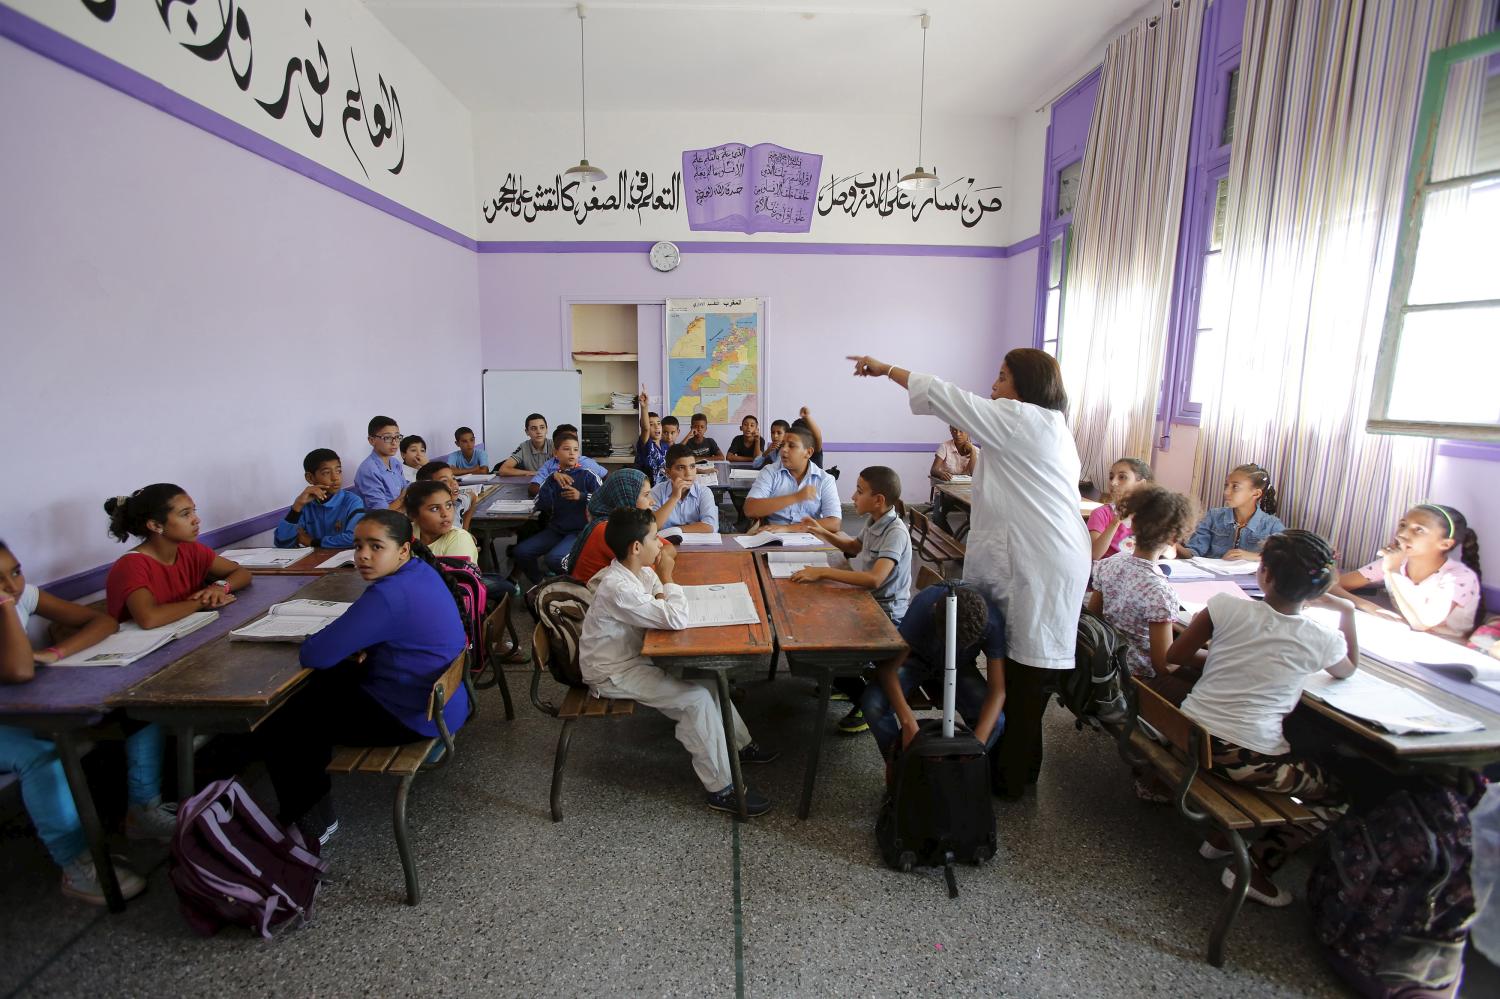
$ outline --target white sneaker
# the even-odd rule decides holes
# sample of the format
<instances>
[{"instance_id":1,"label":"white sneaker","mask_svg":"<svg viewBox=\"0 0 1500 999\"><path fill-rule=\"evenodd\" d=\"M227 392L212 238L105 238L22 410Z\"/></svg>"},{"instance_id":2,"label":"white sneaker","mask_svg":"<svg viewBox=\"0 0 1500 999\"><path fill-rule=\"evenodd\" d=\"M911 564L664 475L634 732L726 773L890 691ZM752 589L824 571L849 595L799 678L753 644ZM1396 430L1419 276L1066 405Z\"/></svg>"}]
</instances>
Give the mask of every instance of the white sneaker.
<instances>
[{"instance_id":1,"label":"white sneaker","mask_svg":"<svg viewBox=\"0 0 1500 999\"><path fill-rule=\"evenodd\" d=\"M159 797L145 805L130 804L125 821L125 830L127 838L133 840L153 840L170 843L175 831L178 805L174 803L166 804Z\"/></svg>"},{"instance_id":2,"label":"white sneaker","mask_svg":"<svg viewBox=\"0 0 1500 999\"><path fill-rule=\"evenodd\" d=\"M1218 848L1210 841L1206 839L1201 844L1198 852L1201 857L1207 860L1216 860L1232 856L1232 850Z\"/></svg>"},{"instance_id":3,"label":"white sneaker","mask_svg":"<svg viewBox=\"0 0 1500 999\"><path fill-rule=\"evenodd\" d=\"M63 867L62 892L68 896L95 905L105 905L106 901L100 880L91 856L87 851ZM140 875L117 861L113 866L123 899L129 900L141 894L146 889L146 882Z\"/></svg>"},{"instance_id":4,"label":"white sneaker","mask_svg":"<svg viewBox=\"0 0 1500 999\"><path fill-rule=\"evenodd\" d=\"M1294 901L1294 894L1273 883L1275 895L1267 895L1256 888L1253 883L1248 888L1247 897L1251 900L1263 905L1274 908L1288 906ZM1231 890L1235 887L1236 879L1234 871L1226 867L1221 875L1221 882L1224 887Z\"/></svg>"}]
</instances>

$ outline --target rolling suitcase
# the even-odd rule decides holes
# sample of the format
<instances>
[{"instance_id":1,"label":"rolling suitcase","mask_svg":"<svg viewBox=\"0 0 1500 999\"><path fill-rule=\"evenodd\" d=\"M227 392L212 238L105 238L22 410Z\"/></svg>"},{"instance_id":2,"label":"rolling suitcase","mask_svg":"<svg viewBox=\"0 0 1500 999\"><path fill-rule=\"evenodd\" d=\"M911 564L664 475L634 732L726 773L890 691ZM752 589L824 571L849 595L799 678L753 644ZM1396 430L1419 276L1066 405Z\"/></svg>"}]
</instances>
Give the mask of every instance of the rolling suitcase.
<instances>
[{"instance_id":1,"label":"rolling suitcase","mask_svg":"<svg viewBox=\"0 0 1500 999\"><path fill-rule=\"evenodd\" d=\"M942 720L922 719L917 737L903 750L899 739L893 751L891 787L877 819L876 834L884 860L891 867L907 872L916 866L943 866L951 899L959 896L953 866L956 860L979 865L994 856L998 842L989 784L989 769L984 745L962 724L955 724L957 595L951 584L945 601L946 631Z\"/></svg>"}]
</instances>

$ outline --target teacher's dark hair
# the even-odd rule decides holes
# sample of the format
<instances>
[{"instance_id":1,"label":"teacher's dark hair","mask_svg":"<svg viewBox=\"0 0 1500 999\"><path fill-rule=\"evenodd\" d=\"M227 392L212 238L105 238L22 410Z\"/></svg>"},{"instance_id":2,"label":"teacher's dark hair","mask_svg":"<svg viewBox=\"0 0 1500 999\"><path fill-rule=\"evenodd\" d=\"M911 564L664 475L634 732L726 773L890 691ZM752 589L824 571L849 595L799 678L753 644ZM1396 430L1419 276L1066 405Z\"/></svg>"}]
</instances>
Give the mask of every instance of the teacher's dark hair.
<instances>
[{"instance_id":1,"label":"teacher's dark hair","mask_svg":"<svg viewBox=\"0 0 1500 999\"><path fill-rule=\"evenodd\" d=\"M1020 401L1064 413L1069 405L1059 364L1054 357L1041 350L1033 348L1016 348L1007 353L1004 359L1004 366L1009 370L1011 382Z\"/></svg>"}]
</instances>

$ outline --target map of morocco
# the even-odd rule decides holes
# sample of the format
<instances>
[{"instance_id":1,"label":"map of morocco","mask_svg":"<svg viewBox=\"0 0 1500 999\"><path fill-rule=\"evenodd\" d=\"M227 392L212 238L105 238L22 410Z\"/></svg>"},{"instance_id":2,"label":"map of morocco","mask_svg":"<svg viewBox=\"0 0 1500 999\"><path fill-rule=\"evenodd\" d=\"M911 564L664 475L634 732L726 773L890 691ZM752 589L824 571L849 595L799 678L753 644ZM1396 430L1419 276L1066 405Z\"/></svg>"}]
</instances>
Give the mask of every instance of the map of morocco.
<instances>
[{"instance_id":1,"label":"map of morocco","mask_svg":"<svg viewBox=\"0 0 1500 999\"><path fill-rule=\"evenodd\" d=\"M682 334L671 342L669 357L703 359L706 355L706 320L701 316L694 319L687 325Z\"/></svg>"}]
</instances>

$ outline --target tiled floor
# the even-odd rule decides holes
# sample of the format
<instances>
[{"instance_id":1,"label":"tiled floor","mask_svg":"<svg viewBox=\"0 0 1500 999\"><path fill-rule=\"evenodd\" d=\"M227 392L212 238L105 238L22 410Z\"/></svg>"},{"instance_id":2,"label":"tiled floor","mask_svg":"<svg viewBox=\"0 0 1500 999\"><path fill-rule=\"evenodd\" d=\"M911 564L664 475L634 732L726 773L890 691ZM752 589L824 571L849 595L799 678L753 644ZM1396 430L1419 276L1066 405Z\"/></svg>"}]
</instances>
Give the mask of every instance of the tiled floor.
<instances>
[{"instance_id":1,"label":"tiled floor","mask_svg":"<svg viewBox=\"0 0 1500 999\"><path fill-rule=\"evenodd\" d=\"M1217 867L1196 857L1197 836L1168 809L1138 803L1112 744L1050 711L1046 763L1036 791L1015 804L997 803L1001 854L986 867L960 869L961 898L950 902L937 873L900 874L879 863L872 832L883 770L870 736L828 736L812 818L802 823L793 814L815 702L805 681L756 677L745 684L741 710L757 739L783 749L781 759L748 775L776 804L771 814L740 827L708 809L669 722L654 713L581 723L569 760L561 824L548 816L548 787L558 724L525 701L526 667L509 673L519 717L504 723L496 691L481 692L481 713L462 733L453 766L418 778L408 812L425 899L408 908L390 828L390 783L353 777L335 781L343 828L328 849L334 878L321 895L313 924L266 942L236 930L199 940L181 922L160 851L133 850L138 865L151 868L150 890L118 917L61 897L55 870L20 818L4 824L0 849L0 996L271 995L599 995L692 996L747 994L755 996L1042 995L1342 995L1309 938L1303 904L1276 912L1248 904L1230 939L1226 968L1214 970L1202 958L1208 925L1222 896ZM1476 958L1466 993L1498 995L1495 969ZM738 973L735 895L738 878L741 927ZM1282 875L1300 895L1301 868ZM269 803L263 781L252 789Z\"/></svg>"}]
</instances>

